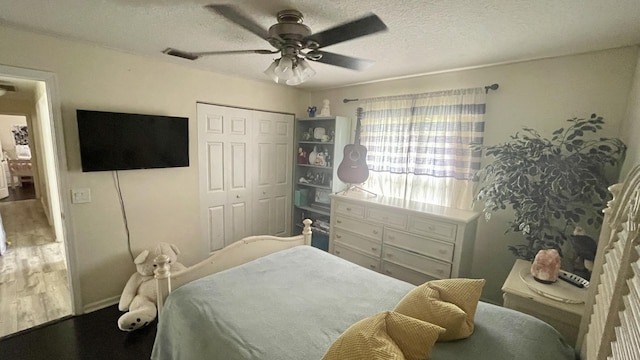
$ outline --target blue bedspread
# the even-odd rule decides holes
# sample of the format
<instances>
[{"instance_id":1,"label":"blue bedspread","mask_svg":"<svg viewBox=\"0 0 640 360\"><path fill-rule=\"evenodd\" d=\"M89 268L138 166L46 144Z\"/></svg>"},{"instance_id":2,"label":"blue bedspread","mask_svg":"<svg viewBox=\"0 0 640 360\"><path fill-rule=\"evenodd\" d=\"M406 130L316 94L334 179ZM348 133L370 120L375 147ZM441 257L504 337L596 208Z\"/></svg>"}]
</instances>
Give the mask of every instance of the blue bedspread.
<instances>
[{"instance_id":1,"label":"blue bedspread","mask_svg":"<svg viewBox=\"0 0 640 360\"><path fill-rule=\"evenodd\" d=\"M385 310L393 309L400 299L415 286L369 270L309 246L299 246L258 259L244 265L197 280L178 289L169 296L160 318L152 358L158 360L218 359L223 360L283 360L320 359L336 338L352 324L363 318ZM573 359L573 350L563 342L559 334L545 323L527 315L481 302L476 315L476 331L469 339L448 343L437 343L430 359L525 359Z\"/></svg>"}]
</instances>

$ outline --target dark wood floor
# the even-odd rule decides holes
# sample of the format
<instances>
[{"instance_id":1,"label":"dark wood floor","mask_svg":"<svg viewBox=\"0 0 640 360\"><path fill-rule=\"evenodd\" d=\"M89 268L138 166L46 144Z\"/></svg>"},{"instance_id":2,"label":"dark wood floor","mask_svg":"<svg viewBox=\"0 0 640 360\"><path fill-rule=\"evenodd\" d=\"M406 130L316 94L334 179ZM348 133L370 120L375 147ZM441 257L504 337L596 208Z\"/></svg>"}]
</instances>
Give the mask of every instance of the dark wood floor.
<instances>
[{"instance_id":1,"label":"dark wood floor","mask_svg":"<svg viewBox=\"0 0 640 360\"><path fill-rule=\"evenodd\" d=\"M70 360L90 359L94 360L105 359L132 360L149 359L156 333L156 322L147 327L130 333L119 330L117 326L117 319L122 314L115 305L107 308L32 329L0 339L0 360L55 360L59 359Z\"/></svg>"},{"instance_id":2,"label":"dark wood floor","mask_svg":"<svg viewBox=\"0 0 640 360\"><path fill-rule=\"evenodd\" d=\"M35 199L35 190L33 182L23 182L23 186L18 186L15 188L9 187L9 197L0 200L0 202L15 201L31 199Z\"/></svg>"}]
</instances>

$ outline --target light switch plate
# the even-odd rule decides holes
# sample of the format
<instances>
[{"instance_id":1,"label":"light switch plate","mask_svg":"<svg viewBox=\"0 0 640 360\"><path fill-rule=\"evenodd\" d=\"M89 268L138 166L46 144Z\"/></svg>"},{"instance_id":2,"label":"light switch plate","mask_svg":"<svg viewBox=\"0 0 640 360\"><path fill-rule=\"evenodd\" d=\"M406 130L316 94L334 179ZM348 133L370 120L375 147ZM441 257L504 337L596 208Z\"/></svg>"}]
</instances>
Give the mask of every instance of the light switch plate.
<instances>
[{"instance_id":1,"label":"light switch plate","mask_svg":"<svg viewBox=\"0 0 640 360\"><path fill-rule=\"evenodd\" d=\"M90 188L79 188L77 189L72 189L71 192L71 197L72 203L87 203L91 202L91 193Z\"/></svg>"}]
</instances>

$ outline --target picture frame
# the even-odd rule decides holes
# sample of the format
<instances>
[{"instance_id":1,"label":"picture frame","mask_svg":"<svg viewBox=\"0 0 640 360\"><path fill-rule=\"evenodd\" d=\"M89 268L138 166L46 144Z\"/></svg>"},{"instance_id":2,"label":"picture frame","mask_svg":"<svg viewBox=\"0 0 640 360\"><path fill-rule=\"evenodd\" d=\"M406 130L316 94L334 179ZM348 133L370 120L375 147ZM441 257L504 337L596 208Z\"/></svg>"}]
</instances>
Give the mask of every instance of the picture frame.
<instances>
[{"instance_id":1,"label":"picture frame","mask_svg":"<svg viewBox=\"0 0 640 360\"><path fill-rule=\"evenodd\" d=\"M328 190L318 189L315 192L315 202L321 203L324 204L330 204L330 197L331 191Z\"/></svg>"}]
</instances>

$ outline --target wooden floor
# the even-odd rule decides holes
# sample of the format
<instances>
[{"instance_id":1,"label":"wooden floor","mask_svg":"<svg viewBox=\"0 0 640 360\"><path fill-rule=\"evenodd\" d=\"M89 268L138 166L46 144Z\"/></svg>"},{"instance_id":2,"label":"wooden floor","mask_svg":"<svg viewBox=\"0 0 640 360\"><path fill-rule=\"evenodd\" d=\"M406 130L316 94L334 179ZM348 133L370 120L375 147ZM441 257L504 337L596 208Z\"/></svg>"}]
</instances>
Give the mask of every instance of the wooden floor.
<instances>
[{"instance_id":1,"label":"wooden floor","mask_svg":"<svg viewBox=\"0 0 640 360\"><path fill-rule=\"evenodd\" d=\"M63 243L55 241L53 229L48 225L41 203L37 200L24 200L9 202L0 202L0 211L9 243L7 251L0 259L0 337L71 315L71 304Z\"/></svg>"},{"instance_id":2,"label":"wooden floor","mask_svg":"<svg viewBox=\"0 0 640 360\"><path fill-rule=\"evenodd\" d=\"M151 353L156 332L156 321L142 329L131 332L123 332L117 328L117 319L122 313L118 310L117 305L100 310L61 321L0 339L0 359L5 360L82 360L86 359L97 360L129 360L150 359Z\"/></svg>"},{"instance_id":3,"label":"wooden floor","mask_svg":"<svg viewBox=\"0 0 640 360\"><path fill-rule=\"evenodd\" d=\"M0 202L9 202L23 200L31 199L35 199L35 190L33 182L23 182L23 186L18 186L14 188L10 187L8 188L9 192L9 196L3 199L0 199Z\"/></svg>"}]
</instances>

